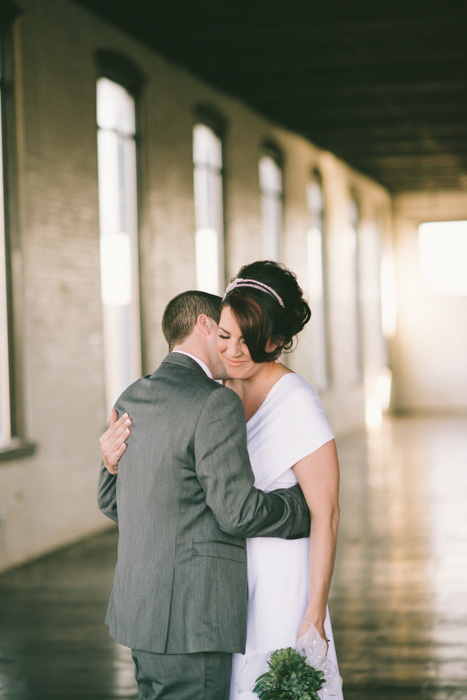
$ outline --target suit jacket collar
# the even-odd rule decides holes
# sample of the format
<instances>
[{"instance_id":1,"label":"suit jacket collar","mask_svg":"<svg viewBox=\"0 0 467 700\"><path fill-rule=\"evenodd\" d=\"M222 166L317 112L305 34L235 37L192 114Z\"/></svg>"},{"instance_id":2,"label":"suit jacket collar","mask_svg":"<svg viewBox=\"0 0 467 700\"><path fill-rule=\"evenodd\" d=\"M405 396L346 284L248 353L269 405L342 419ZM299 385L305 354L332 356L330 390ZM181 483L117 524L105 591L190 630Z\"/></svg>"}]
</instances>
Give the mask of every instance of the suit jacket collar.
<instances>
[{"instance_id":1,"label":"suit jacket collar","mask_svg":"<svg viewBox=\"0 0 467 700\"><path fill-rule=\"evenodd\" d=\"M209 378L203 369L195 360L188 356L180 353L175 352L173 353L169 353L164 359L162 364L168 363L180 366L197 371L207 378Z\"/></svg>"}]
</instances>

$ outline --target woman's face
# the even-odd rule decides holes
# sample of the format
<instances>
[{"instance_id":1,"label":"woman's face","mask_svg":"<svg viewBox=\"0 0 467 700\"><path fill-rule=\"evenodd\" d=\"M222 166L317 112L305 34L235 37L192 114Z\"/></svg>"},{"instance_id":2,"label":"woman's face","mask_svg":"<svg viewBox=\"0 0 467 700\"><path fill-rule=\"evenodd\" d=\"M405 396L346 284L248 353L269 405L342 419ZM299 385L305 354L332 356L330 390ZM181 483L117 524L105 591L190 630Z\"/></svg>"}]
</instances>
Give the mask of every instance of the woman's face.
<instances>
[{"instance_id":1,"label":"woman's face","mask_svg":"<svg viewBox=\"0 0 467 700\"><path fill-rule=\"evenodd\" d=\"M226 306L222 311L218 327L217 348L220 357L224 367L228 374L232 379L247 379L257 373L263 365L260 363L254 363L252 359L248 348L243 339L241 330L232 313L230 307Z\"/></svg>"}]
</instances>

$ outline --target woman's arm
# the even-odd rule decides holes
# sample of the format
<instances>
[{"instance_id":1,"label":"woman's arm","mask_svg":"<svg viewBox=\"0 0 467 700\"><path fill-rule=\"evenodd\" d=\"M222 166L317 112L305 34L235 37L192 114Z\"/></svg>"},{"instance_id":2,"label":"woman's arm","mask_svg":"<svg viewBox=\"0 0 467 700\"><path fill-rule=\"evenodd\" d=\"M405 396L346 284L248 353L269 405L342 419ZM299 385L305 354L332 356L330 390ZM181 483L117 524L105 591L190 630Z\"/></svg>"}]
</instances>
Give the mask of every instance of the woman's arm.
<instances>
[{"instance_id":1,"label":"woman's arm","mask_svg":"<svg viewBox=\"0 0 467 700\"><path fill-rule=\"evenodd\" d=\"M119 420L117 411L113 408L110 415L110 422L109 427L101 436L99 440L101 448L103 463L108 472L113 475L118 474L118 463L126 448L126 441L130 434L130 426L132 421L126 412Z\"/></svg>"},{"instance_id":2,"label":"woman's arm","mask_svg":"<svg viewBox=\"0 0 467 700\"><path fill-rule=\"evenodd\" d=\"M304 494L311 516L310 545L310 593L307 609L297 636L299 637L310 629L306 623L312 623L322 637L326 638L324 627L327 603L334 566L339 519L339 468L335 440L331 440L313 453L298 462L293 468L295 474Z\"/></svg>"}]
</instances>

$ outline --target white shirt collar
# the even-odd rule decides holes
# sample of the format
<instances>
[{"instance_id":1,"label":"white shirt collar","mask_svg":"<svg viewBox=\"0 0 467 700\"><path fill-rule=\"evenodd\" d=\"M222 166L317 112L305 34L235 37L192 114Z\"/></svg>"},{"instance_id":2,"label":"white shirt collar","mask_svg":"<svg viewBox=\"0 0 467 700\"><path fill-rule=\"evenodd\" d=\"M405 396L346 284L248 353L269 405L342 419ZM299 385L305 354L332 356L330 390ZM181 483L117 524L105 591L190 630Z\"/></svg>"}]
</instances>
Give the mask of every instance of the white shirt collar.
<instances>
[{"instance_id":1,"label":"white shirt collar","mask_svg":"<svg viewBox=\"0 0 467 700\"><path fill-rule=\"evenodd\" d=\"M171 352L182 354L187 356L191 358L198 363L200 367L201 367L209 378L213 379L213 376L210 370L206 364L201 360L197 357L187 352L178 350L174 350Z\"/></svg>"}]
</instances>

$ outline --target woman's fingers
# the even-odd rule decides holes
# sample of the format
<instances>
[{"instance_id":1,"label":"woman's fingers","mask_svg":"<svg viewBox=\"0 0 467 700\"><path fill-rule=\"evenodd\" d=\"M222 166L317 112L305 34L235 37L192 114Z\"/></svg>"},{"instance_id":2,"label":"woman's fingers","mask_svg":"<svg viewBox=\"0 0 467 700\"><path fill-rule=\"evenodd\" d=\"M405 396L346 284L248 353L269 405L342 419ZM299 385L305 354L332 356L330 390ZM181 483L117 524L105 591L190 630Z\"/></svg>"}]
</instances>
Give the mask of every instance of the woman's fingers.
<instances>
[{"instance_id":1,"label":"woman's fingers","mask_svg":"<svg viewBox=\"0 0 467 700\"><path fill-rule=\"evenodd\" d=\"M116 410L112 408L110 415L109 426L108 430L103 435L112 434L117 434L131 421L131 420L126 412L119 418Z\"/></svg>"},{"instance_id":2,"label":"woman's fingers","mask_svg":"<svg viewBox=\"0 0 467 700\"><path fill-rule=\"evenodd\" d=\"M125 440L128 438L131 432L130 428L131 420L126 412L119 420L118 415L116 411L112 409L110 417L110 424L108 429L100 436L100 443L104 464L110 473L114 474L118 473L118 462L126 448Z\"/></svg>"},{"instance_id":3,"label":"woman's fingers","mask_svg":"<svg viewBox=\"0 0 467 700\"><path fill-rule=\"evenodd\" d=\"M114 409L112 409L110 413L110 417L109 424L111 426L117 422L118 418L118 412Z\"/></svg>"}]
</instances>

